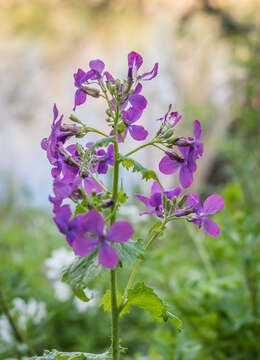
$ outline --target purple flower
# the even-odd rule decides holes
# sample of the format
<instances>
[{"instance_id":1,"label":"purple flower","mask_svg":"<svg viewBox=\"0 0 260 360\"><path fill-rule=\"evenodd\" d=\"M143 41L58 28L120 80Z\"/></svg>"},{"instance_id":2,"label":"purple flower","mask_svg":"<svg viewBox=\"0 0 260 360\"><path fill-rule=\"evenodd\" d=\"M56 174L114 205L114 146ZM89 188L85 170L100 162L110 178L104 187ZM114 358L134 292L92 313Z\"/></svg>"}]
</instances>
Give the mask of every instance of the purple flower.
<instances>
[{"instance_id":1,"label":"purple flower","mask_svg":"<svg viewBox=\"0 0 260 360\"><path fill-rule=\"evenodd\" d=\"M133 194L148 207L152 207L145 212L139 213L139 215L150 214L155 214L159 217L163 217L163 213L164 211L162 203L162 189L156 180L152 185L150 198L148 198L142 195L138 194ZM182 189L178 187L177 187L167 191L163 192L166 197L171 200L175 197L177 197L182 193Z\"/></svg>"},{"instance_id":2,"label":"purple flower","mask_svg":"<svg viewBox=\"0 0 260 360\"><path fill-rule=\"evenodd\" d=\"M85 234L87 230L86 227L86 214L80 214L72 218L72 214L69 205L64 205L61 207L57 208L55 213L54 220L60 232L66 236L66 240L71 247L75 241L79 238L84 238L84 234Z\"/></svg>"},{"instance_id":3,"label":"purple flower","mask_svg":"<svg viewBox=\"0 0 260 360\"><path fill-rule=\"evenodd\" d=\"M55 168L52 169L52 176L55 177L59 175L62 169L63 157L59 150L59 146L62 146L66 141L68 139L72 136L71 132L65 132L61 131L63 115L57 120L58 116L58 110L55 103L53 109L53 113L54 117L53 122L51 128L51 133L48 139L44 138L41 142L42 149L46 151L48 160Z\"/></svg>"},{"instance_id":4,"label":"purple flower","mask_svg":"<svg viewBox=\"0 0 260 360\"><path fill-rule=\"evenodd\" d=\"M185 139L186 143L179 144L178 148L182 154L182 157L174 152L166 152L166 156L163 157L159 164L159 169L162 173L167 174L171 174L175 172L180 168L179 178L180 182L184 188L188 188L192 184L193 180L193 173L197 170L196 161L203 153L203 143L199 142L200 137L201 133L201 127L199 121L195 119L194 124L194 128L195 138L191 138ZM178 145L178 142L175 143Z\"/></svg>"},{"instance_id":5,"label":"purple flower","mask_svg":"<svg viewBox=\"0 0 260 360\"><path fill-rule=\"evenodd\" d=\"M167 125L171 128L174 128L181 119L182 117L182 115L177 112L171 112L172 104L170 104L168 110L165 115L161 118L157 119L162 122L161 128L162 128L166 125ZM161 132L160 129L159 132Z\"/></svg>"},{"instance_id":6,"label":"purple flower","mask_svg":"<svg viewBox=\"0 0 260 360\"><path fill-rule=\"evenodd\" d=\"M97 162L96 166L98 174L106 174L108 169L108 168L109 165L113 166L114 164L114 145L112 144L111 143L108 147L107 152L103 149L98 150L95 157Z\"/></svg>"},{"instance_id":7,"label":"purple flower","mask_svg":"<svg viewBox=\"0 0 260 360\"><path fill-rule=\"evenodd\" d=\"M92 210L85 215L84 220L84 225L87 232L93 234L93 236L89 236L79 237L73 242L73 247L76 254L82 257L87 256L95 250L96 246L99 246L99 252L98 254L99 262L103 267L107 268L111 268L115 267L118 263L119 258L116 249L108 244L108 242L125 242L130 239L133 234L133 230L131 224L126 221L117 221L112 225L107 233L105 233L105 223L103 217L98 211Z\"/></svg>"},{"instance_id":8,"label":"purple flower","mask_svg":"<svg viewBox=\"0 0 260 360\"><path fill-rule=\"evenodd\" d=\"M74 84L77 89L75 95L73 111L75 111L76 107L84 103L85 103L87 96L86 92L83 91L84 86L89 84L89 80L95 81L95 80L99 81L97 82L102 85L102 80L104 76L105 76L107 80L114 82L114 80L111 74L107 71L103 73L105 66L105 65L102 60L97 59L95 60L91 60L89 63L90 70L88 72L84 72L82 69L78 69L77 73L74 74ZM94 90L89 92L89 94L95 97L97 96L97 92Z\"/></svg>"},{"instance_id":9,"label":"purple flower","mask_svg":"<svg viewBox=\"0 0 260 360\"><path fill-rule=\"evenodd\" d=\"M206 217L208 215L214 214L220 211L224 206L224 201L222 197L216 194L209 196L204 202L203 206L201 206L198 194L187 194L188 198L188 206L193 209L193 210L196 215L196 219L188 220L194 223L200 228L203 224L205 232L209 235L213 237L217 237L219 235L220 229L218 225L212 220Z\"/></svg>"},{"instance_id":10,"label":"purple flower","mask_svg":"<svg viewBox=\"0 0 260 360\"><path fill-rule=\"evenodd\" d=\"M139 69L143 63L143 59L141 55L136 52L133 51L128 54L128 78L131 79L138 79L146 81L147 80L151 80L158 75L158 63L156 63L151 71L138 76L137 73Z\"/></svg>"},{"instance_id":11,"label":"purple flower","mask_svg":"<svg viewBox=\"0 0 260 360\"><path fill-rule=\"evenodd\" d=\"M140 141L144 140L148 136L148 132L145 130L143 126L137 125L133 125L140 117L142 115L142 111L136 107L131 107L127 110L122 112L123 117L123 121L125 125L125 137L127 134L129 130L130 135L136 140Z\"/></svg>"}]
</instances>

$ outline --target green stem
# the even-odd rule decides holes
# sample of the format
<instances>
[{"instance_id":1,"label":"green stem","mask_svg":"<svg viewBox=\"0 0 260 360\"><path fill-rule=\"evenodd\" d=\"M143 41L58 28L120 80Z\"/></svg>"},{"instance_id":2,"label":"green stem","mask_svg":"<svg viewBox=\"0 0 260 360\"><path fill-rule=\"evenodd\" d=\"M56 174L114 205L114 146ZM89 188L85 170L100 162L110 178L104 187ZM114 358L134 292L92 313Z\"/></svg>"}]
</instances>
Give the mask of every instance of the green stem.
<instances>
[{"instance_id":1,"label":"green stem","mask_svg":"<svg viewBox=\"0 0 260 360\"><path fill-rule=\"evenodd\" d=\"M119 313L117 301L117 288L116 269L112 269L110 273L110 286L111 302L112 324L112 360L119 360ZM114 131L115 138L114 151L114 156L115 158L114 163L113 186L113 190L112 197L115 202L113 207L111 211L113 214L111 217L111 224L113 224L115 220L116 216L116 212L114 210L116 206L118 195L119 166L120 160L119 162L119 157L118 140L117 138L118 130L119 109L117 105L115 116Z\"/></svg>"},{"instance_id":2,"label":"green stem","mask_svg":"<svg viewBox=\"0 0 260 360\"><path fill-rule=\"evenodd\" d=\"M71 114L69 118L71 120L74 122L81 124L87 132L90 132L97 133L105 137L108 137L108 135L99 130L96 129L91 127L86 126L86 125L73 114Z\"/></svg>"},{"instance_id":3,"label":"green stem","mask_svg":"<svg viewBox=\"0 0 260 360\"><path fill-rule=\"evenodd\" d=\"M148 146L153 144L153 142L149 142L149 143L144 144L140 146L135 149L124 155L125 156L127 157L140 150Z\"/></svg>"}]
</instances>

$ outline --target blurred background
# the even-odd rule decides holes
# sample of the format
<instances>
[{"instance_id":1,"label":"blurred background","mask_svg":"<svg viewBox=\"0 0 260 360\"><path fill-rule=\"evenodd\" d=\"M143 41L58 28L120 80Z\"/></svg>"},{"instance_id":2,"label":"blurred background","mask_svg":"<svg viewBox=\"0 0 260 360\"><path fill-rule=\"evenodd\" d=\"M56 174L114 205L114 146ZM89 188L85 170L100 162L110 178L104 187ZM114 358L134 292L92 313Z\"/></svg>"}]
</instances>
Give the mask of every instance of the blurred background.
<instances>
[{"instance_id":1,"label":"blurred background","mask_svg":"<svg viewBox=\"0 0 260 360\"><path fill-rule=\"evenodd\" d=\"M88 304L74 298L68 286L60 281L62 267L72 261L73 255L53 223L48 197L51 192L50 166L40 146L40 140L48 135L52 118L52 106L55 101L67 120L72 110L74 89L73 74L79 66L87 71L89 59L101 58L112 74L122 78L127 75L127 53L134 49L144 56L144 67L148 72L155 62L159 62L159 76L151 82L144 84L144 93L149 102L143 116L145 128L156 132L156 120L166 112L170 103L184 116L179 131L190 135L194 118L202 122L205 152L199 164L192 190L197 191L204 197L216 192L225 198L225 209L214 217L222 229L220 237L216 239L205 236L191 225L175 224L169 230L163 242L156 244L147 259L138 278L155 288L184 322L184 331L178 334L171 324L157 324L141 311L137 310L124 318L121 325L123 343L129 350L123 359L162 360L255 360L260 358L260 302L259 298L260 270L260 225L259 221L260 165L259 135L260 131L260 0L254 0L27 0L0 0L0 79L1 143L0 172L0 359L22 359L29 351L40 353L45 349L55 348L66 351L102 352L109 344L110 318L98 305L107 287L108 279L106 272L90 284L87 291L92 298ZM78 108L76 115L91 126L104 127L103 103L89 99L85 105ZM152 221L149 217L137 218L138 208L130 198L130 206L122 207L122 216L130 217L135 224L137 237L144 237ZM157 169L160 156L144 149L137 158L145 167ZM134 176L130 183L123 179L128 190L139 189L140 178ZM161 177L166 187L174 185L176 181L173 176ZM16 323L18 334L8 319L8 311ZM122 275L122 282L126 280L129 269L125 268Z\"/></svg>"}]
</instances>

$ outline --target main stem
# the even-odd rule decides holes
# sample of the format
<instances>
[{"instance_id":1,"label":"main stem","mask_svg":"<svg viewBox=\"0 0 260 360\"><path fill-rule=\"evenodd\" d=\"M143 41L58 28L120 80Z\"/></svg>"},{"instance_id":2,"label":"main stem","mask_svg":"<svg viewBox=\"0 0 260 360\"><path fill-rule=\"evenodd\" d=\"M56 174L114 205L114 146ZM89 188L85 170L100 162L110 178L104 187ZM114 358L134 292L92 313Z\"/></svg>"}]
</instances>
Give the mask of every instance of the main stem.
<instances>
[{"instance_id":1,"label":"main stem","mask_svg":"<svg viewBox=\"0 0 260 360\"><path fill-rule=\"evenodd\" d=\"M111 302L112 324L112 360L119 360L119 311L117 301L117 278L116 269L111 269L110 276L110 288ZM113 186L113 190L112 197L115 202L114 205L115 207L116 205L118 194L118 190L119 168L119 162L118 139L117 140L118 131L117 127L119 116L119 109L117 106L115 115L114 132L115 137L114 150L114 159L115 157L114 163ZM115 212L111 218L111 224L113 224L116 217L116 213ZM113 206L112 211L113 213L114 208Z\"/></svg>"}]
</instances>

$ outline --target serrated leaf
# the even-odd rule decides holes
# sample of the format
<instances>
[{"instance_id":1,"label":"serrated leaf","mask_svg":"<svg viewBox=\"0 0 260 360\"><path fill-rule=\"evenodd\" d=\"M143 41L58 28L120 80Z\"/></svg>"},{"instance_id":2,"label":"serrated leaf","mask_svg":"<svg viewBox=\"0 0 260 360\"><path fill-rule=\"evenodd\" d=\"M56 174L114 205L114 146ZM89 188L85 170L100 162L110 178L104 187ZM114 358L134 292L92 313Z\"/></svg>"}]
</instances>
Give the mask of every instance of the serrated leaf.
<instances>
[{"instance_id":1,"label":"serrated leaf","mask_svg":"<svg viewBox=\"0 0 260 360\"><path fill-rule=\"evenodd\" d=\"M140 163L133 159L129 158L125 156L121 156L121 162L124 167L128 170L132 169L130 170L133 172L137 172L141 174L143 179L147 181L150 179L152 179L160 183L160 182L156 174L153 170L149 170L142 166Z\"/></svg>"},{"instance_id":2,"label":"serrated leaf","mask_svg":"<svg viewBox=\"0 0 260 360\"><path fill-rule=\"evenodd\" d=\"M99 274L102 269L98 262L97 255L97 250L91 254L87 257L76 257L72 264L67 267L63 270L63 275L62 280L70 285L74 292L80 290L84 290L87 286L88 282Z\"/></svg>"},{"instance_id":3,"label":"serrated leaf","mask_svg":"<svg viewBox=\"0 0 260 360\"><path fill-rule=\"evenodd\" d=\"M112 244L116 249L118 253L120 261L124 263L124 262L128 263L132 263L136 262L139 258L143 256L144 250L142 242L140 241L141 240L137 241L130 240L124 243L114 243Z\"/></svg>"},{"instance_id":4,"label":"serrated leaf","mask_svg":"<svg viewBox=\"0 0 260 360\"><path fill-rule=\"evenodd\" d=\"M113 136L107 136L109 137L105 137L97 141L90 147L88 151L91 152L95 152L93 151L101 147L107 147L110 143L114 143L115 139L115 137Z\"/></svg>"},{"instance_id":5,"label":"serrated leaf","mask_svg":"<svg viewBox=\"0 0 260 360\"><path fill-rule=\"evenodd\" d=\"M56 350L51 350L53 351L45 351L43 355L41 356L35 356L29 359L34 360L108 360L112 359L111 355L112 354L108 351L102 354L94 354L88 353L74 352L68 353L70 352L60 352Z\"/></svg>"},{"instance_id":6,"label":"serrated leaf","mask_svg":"<svg viewBox=\"0 0 260 360\"><path fill-rule=\"evenodd\" d=\"M111 299L110 290L107 290L103 297L102 301L100 302L99 306L104 306L104 311L106 312L111 311ZM120 306L122 301L122 297L119 291L117 291L117 305Z\"/></svg>"},{"instance_id":7,"label":"serrated leaf","mask_svg":"<svg viewBox=\"0 0 260 360\"><path fill-rule=\"evenodd\" d=\"M153 289L147 286L143 283L140 282L135 284L134 288L128 290L127 295L127 301L120 315L130 312L131 307L134 306L140 307L150 313L150 315L154 318L160 323L169 319L170 319L180 332L182 326L181 325L181 321L175 315L171 314L168 310L169 306L165 305L159 297L154 291Z\"/></svg>"}]
</instances>

